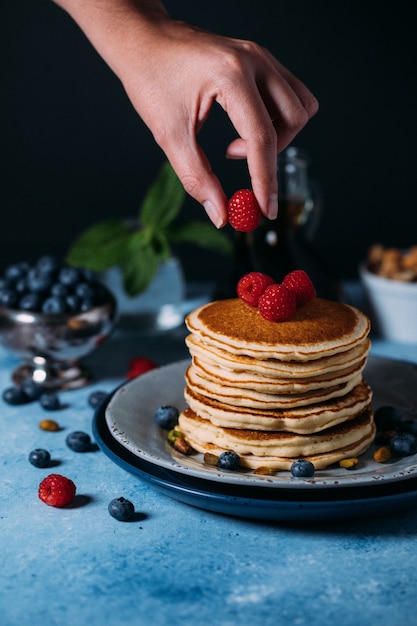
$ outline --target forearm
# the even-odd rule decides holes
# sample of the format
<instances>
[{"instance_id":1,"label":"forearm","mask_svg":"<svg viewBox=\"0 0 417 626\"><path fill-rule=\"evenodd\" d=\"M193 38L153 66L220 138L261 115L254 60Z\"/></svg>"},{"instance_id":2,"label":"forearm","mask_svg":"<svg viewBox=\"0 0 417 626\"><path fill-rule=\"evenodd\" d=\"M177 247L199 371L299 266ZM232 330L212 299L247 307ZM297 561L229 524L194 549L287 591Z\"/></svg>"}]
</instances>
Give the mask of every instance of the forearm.
<instances>
[{"instance_id":1,"label":"forearm","mask_svg":"<svg viewBox=\"0 0 417 626\"><path fill-rule=\"evenodd\" d=\"M149 47L163 27L170 19L164 5L158 0L52 0L55 4L59 6L71 16L104 60L122 80L126 65L129 56L135 57L136 61L141 57L146 58Z\"/></svg>"}]
</instances>

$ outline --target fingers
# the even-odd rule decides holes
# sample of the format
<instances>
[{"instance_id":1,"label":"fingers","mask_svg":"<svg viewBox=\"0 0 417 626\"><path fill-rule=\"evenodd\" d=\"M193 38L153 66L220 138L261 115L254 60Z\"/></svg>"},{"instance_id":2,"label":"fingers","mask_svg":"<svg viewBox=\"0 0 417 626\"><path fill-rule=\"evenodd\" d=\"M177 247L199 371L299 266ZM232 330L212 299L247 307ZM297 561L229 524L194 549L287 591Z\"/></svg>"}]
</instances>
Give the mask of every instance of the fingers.
<instances>
[{"instance_id":1,"label":"fingers","mask_svg":"<svg viewBox=\"0 0 417 626\"><path fill-rule=\"evenodd\" d=\"M271 219L276 218L277 206L277 154L287 147L318 109L318 102L304 84L295 77L265 50L266 60L262 74L255 73L256 81L252 89L235 92L235 98L225 97L222 103L240 137L229 144L226 153L228 158L247 158L252 187L264 214Z\"/></svg>"},{"instance_id":2,"label":"fingers","mask_svg":"<svg viewBox=\"0 0 417 626\"><path fill-rule=\"evenodd\" d=\"M196 143L194 136L187 136L184 131L181 141L169 142L162 147L176 173L183 185L186 192L203 206L209 218L216 227L221 229L227 222L227 198L217 177L212 170L205 154Z\"/></svg>"}]
</instances>

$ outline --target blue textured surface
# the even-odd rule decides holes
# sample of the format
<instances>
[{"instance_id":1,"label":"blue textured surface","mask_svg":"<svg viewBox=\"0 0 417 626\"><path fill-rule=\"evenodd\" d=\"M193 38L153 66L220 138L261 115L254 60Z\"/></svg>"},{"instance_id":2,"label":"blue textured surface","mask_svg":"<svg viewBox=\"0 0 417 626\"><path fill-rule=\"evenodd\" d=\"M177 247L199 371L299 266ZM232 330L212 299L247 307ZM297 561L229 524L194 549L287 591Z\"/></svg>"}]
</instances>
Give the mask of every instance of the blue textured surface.
<instances>
[{"instance_id":1,"label":"blue textured surface","mask_svg":"<svg viewBox=\"0 0 417 626\"><path fill-rule=\"evenodd\" d=\"M154 358L161 364L185 357L182 332L158 340L117 338L100 348L95 359L98 381L90 387L61 394L68 405L65 410L48 414L37 404L10 408L0 400L0 457L1 479L0 520L0 625L10 626L124 625L183 626L200 625L243 626L256 625L333 626L390 625L394 623L417 624L416 598L417 566L417 509L376 519L326 524L305 524L246 521L189 507L163 495L113 463L103 452L75 453L65 445L65 436L72 430L91 431L92 410L87 403L88 394L97 389L111 390L122 381L129 356L144 354ZM78 494L72 506L59 510L45 505L37 497L38 482L49 472L59 472L75 480ZM107 507L110 500L121 495L132 500L138 513L132 522L118 522L109 516ZM55 467L46 470L33 467L26 458L33 447L49 448ZM417 362L416 348L379 345L378 354ZM0 351L0 388L8 387L14 362ZM55 434L38 429L40 419L55 418L63 428Z\"/></svg>"}]
</instances>

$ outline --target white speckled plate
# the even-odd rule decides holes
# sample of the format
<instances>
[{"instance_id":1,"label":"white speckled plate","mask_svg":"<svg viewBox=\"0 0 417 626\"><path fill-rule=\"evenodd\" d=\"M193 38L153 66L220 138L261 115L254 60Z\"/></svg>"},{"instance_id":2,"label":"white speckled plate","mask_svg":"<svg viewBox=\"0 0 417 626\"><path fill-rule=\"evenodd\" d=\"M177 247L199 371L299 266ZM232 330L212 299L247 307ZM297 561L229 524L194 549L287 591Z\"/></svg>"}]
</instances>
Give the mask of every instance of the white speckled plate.
<instances>
[{"instance_id":1,"label":"white speckled plate","mask_svg":"<svg viewBox=\"0 0 417 626\"><path fill-rule=\"evenodd\" d=\"M401 481L417 477L417 454L400 458L384 464L378 464L373 459L374 446L360 458L360 462L353 470L347 470L334 466L325 470L317 471L312 479L293 478L289 472L279 472L268 476L256 475L249 469L235 472L223 471L203 463L203 455L187 456L177 452L167 443L167 433L155 424L154 415L157 408L163 405L175 405L180 411L185 405L183 394L184 388L184 373L189 361L181 361L151 371L122 385L114 394L106 407L105 416L106 424L115 440L138 458L157 467L166 469L177 474L229 485L282 489L313 489L364 486ZM374 408L387 404L396 406L403 411L406 417L417 418L417 366L399 361L370 357L365 372L365 377L374 390Z\"/></svg>"}]
</instances>

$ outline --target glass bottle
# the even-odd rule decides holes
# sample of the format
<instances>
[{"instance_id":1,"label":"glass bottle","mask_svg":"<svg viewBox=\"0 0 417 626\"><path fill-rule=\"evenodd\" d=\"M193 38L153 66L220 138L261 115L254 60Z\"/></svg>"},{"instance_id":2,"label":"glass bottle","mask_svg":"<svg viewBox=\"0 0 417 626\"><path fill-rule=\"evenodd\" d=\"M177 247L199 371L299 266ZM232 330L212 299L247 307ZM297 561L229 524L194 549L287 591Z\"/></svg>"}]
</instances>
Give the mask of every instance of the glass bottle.
<instances>
[{"instance_id":1,"label":"glass bottle","mask_svg":"<svg viewBox=\"0 0 417 626\"><path fill-rule=\"evenodd\" d=\"M314 246L314 236L317 229L320 216L320 205L317 189L313 190L313 186L309 174L309 161L306 153L298 148L291 146L278 156L279 216L273 221L263 218L259 227L250 233L234 232L234 261L228 287L222 297L235 297L237 281L244 274L253 271L265 273L280 283L288 272L297 269L303 269L308 273L315 286L318 296L334 300L340 299L339 289L336 281L331 275Z\"/></svg>"}]
</instances>

